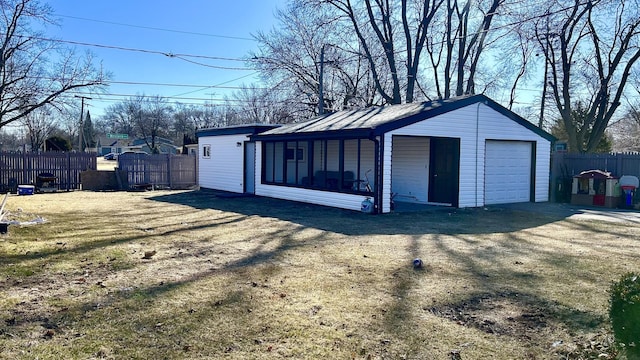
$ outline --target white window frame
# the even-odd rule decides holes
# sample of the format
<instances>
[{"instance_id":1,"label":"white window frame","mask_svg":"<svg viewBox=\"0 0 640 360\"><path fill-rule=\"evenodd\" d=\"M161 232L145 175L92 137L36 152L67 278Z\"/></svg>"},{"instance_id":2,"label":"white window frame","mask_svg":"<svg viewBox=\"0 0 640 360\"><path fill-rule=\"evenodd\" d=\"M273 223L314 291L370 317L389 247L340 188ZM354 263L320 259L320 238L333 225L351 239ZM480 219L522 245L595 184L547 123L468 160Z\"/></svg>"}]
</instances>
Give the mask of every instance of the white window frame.
<instances>
[{"instance_id":1,"label":"white window frame","mask_svg":"<svg viewBox=\"0 0 640 360\"><path fill-rule=\"evenodd\" d=\"M204 144L202 150L202 157L207 159L210 158L211 158L211 145L209 144Z\"/></svg>"}]
</instances>

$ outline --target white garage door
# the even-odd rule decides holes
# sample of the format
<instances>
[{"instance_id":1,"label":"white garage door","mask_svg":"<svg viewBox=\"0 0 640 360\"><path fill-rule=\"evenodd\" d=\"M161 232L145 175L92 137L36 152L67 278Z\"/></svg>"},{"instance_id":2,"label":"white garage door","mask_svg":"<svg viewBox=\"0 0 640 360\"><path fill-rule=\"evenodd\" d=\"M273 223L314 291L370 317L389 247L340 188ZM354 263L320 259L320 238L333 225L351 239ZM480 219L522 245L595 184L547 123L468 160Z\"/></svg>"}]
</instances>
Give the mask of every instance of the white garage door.
<instances>
[{"instance_id":1,"label":"white garage door","mask_svg":"<svg viewBox=\"0 0 640 360\"><path fill-rule=\"evenodd\" d=\"M522 202L526 202L530 201L531 182L531 165L532 145L528 142L504 141L486 141L485 166L485 204L496 204Z\"/></svg>"}]
</instances>

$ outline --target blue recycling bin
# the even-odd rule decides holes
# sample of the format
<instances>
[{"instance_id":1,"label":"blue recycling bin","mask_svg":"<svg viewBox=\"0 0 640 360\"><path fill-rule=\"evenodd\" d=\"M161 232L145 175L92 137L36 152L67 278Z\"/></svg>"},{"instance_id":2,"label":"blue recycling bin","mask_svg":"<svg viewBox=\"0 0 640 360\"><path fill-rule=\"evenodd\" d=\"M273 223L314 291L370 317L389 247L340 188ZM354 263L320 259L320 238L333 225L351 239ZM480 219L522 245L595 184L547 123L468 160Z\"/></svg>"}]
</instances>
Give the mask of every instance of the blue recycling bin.
<instances>
[{"instance_id":1,"label":"blue recycling bin","mask_svg":"<svg viewBox=\"0 0 640 360\"><path fill-rule=\"evenodd\" d=\"M623 189L624 195L624 203L625 207L629 207L629 208L633 206L633 199L635 192L636 188L633 186L621 186L622 191Z\"/></svg>"}]
</instances>

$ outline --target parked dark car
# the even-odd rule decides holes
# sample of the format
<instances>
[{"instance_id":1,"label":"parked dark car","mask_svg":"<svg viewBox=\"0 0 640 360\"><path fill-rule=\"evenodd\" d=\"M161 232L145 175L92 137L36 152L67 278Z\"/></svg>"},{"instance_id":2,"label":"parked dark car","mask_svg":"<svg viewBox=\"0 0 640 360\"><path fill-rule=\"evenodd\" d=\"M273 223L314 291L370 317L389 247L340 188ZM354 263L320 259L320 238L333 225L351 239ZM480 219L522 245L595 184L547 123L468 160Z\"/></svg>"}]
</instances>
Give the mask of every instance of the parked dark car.
<instances>
[{"instance_id":1,"label":"parked dark car","mask_svg":"<svg viewBox=\"0 0 640 360\"><path fill-rule=\"evenodd\" d=\"M119 154L119 156L129 154L145 155L149 155L145 152L143 151L137 151L127 150L129 151L125 151Z\"/></svg>"},{"instance_id":2,"label":"parked dark car","mask_svg":"<svg viewBox=\"0 0 640 360\"><path fill-rule=\"evenodd\" d=\"M118 154L114 153L109 153L105 155L104 154L104 159L107 160L117 160Z\"/></svg>"}]
</instances>

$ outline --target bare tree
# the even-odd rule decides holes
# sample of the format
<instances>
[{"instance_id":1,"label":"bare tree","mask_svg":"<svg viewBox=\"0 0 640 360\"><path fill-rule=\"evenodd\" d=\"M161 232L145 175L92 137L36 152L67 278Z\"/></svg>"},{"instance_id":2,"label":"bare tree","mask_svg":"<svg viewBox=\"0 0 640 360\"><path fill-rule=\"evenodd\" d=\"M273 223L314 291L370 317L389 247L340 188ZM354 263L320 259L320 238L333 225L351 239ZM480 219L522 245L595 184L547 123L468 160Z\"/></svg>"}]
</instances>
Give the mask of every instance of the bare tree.
<instances>
[{"instance_id":1,"label":"bare tree","mask_svg":"<svg viewBox=\"0 0 640 360\"><path fill-rule=\"evenodd\" d=\"M193 141L196 139L196 132L200 129L210 128L223 126L224 114L227 107L223 105L220 106L208 103L201 105L187 105L179 103L175 103L172 111L171 128L172 132L171 137L175 143L179 143L187 138Z\"/></svg>"},{"instance_id":2,"label":"bare tree","mask_svg":"<svg viewBox=\"0 0 640 360\"><path fill-rule=\"evenodd\" d=\"M489 46L502 36L494 30L495 20L506 1L502 0L459 0L446 0L446 4L432 25L432 36L426 44L434 90L437 96L445 99L450 97L476 93L478 85L478 76L481 69L482 58ZM485 88L491 84L484 84Z\"/></svg>"},{"instance_id":3,"label":"bare tree","mask_svg":"<svg viewBox=\"0 0 640 360\"><path fill-rule=\"evenodd\" d=\"M234 93L227 106L227 112L234 114L235 124L246 123L283 124L293 122L294 118L288 113L288 102L279 100L276 95L268 89L260 89L242 86L242 88Z\"/></svg>"},{"instance_id":4,"label":"bare tree","mask_svg":"<svg viewBox=\"0 0 640 360\"><path fill-rule=\"evenodd\" d=\"M262 91L261 96L277 102L288 104L286 114L277 115L287 121L305 119L318 113L319 95L321 88L323 93L322 109L328 111L340 110L353 106L362 107L372 105L375 100L375 89L368 63L362 55L359 42L353 40L344 24L338 20L334 9L330 7L320 7L313 4L300 2L290 2L286 10L279 10L276 14L280 26L266 33L260 32L254 35L259 42L259 51L252 53L250 64L258 69L262 74L263 81L269 85L270 91ZM258 91L253 91L251 97L258 95ZM246 93L237 95L246 97Z\"/></svg>"},{"instance_id":5,"label":"bare tree","mask_svg":"<svg viewBox=\"0 0 640 360\"><path fill-rule=\"evenodd\" d=\"M50 110L45 107L41 107L34 111L33 111L21 118L21 122L26 130L26 138L28 139L31 151L36 152L43 150L43 146L46 140L52 133L56 129L57 129L55 120L52 115Z\"/></svg>"},{"instance_id":6,"label":"bare tree","mask_svg":"<svg viewBox=\"0 0 640 360\"><path fill-rule=\"evenodd\" d=\"M620 100L624 93L627 82L640 56L640 4L638 0L554 0L549 3L545 17L536 25L536 38L544 55L549 71L548 85L556 108L563 120L568 137L568 147L571 152L593 152L600 142L610 121L621 104ZM577 128L572 120L572 105L580 100L585 103L587 111L583 127Z\"/></svg>"},{"instance_id":7,"label":"bare tree","mask_svg":"<svg viewBox=\"0 0 640 360\"><path fill-rule=\"evenodd\" d=\"M102 121L106 122L107 124L106 128L111 131L129 135L130 136L134 136L136 131L135 128L135 121L141 115L144 100L144 96L137 96L135 97L131 97L123 102L117 103L106 108Z\"/></svg>"},{"instance_id":8,"label":"bare tree","mask_svg":"<svg viewBox=\"0 0 640 360\"><path fill-rule=\"evenodd\" d=\"M76 144L78 139L79 127L80 107L64 107L56 114L57 122L61 132L61 136L63 136L68 140L71 145Z\"/></svg>"},{"instance_id":9,"label":"bare tree","mask_svg":"<svg viewBox=\"0 0 640 360\"><path fill-rule=\"evenodd\" d=\"M88 54L82 58L78 57L73 50L61 48L57 42L47 40L31 29L33 22L52 24L51 9L37 0L2 0L0 6L0 128L24 117L38 109L47 105L62 106L66 100L62 95L74 90L102 85L106 75L94 67L92 56Z\"/></svg>"},{"instance_id":10,"label":"bare tree","mask_svg":"<svg viewBox=\"0 0 640 360\"><path fill-rule=\"evenodd\" d=\"M143 139L145 143L154 154L159 151L157 141L159 137L167 135L171 125L172 113L172 109L165 100L161 96L156 96L145 99L142 109L134 118L134 127L138 135Z\"/></svg>"},{"instance_id":11,"label":"bare tree","mask_svg":"<svg viewBox=\"0 0 640 360\"><path fill-rule=\"evenodd\" d=\"M4 131L5 130L0 130L0 152L5 151L11 151L17 149L22 142L20 138L16 132L9 133Z\"/></svg>"},{"instance_id":12,"label":"bare tree","mask_svg":"<svg viewBox=\"0 0 640 360\"><path fill-rule=\"evenodd\" d=\"M368 62L376 90L386 103L395 104L414 101L414 93L418 78L422 52L429 34L431 22L438 11L444 0L428 0L416 1L402 0L398 2L390 0L364 0L364 10L353 4L351 0L317 0L316 4L329 4L339 11L348 21L360 44L361 51ZM385 60L382 62L378 61L379 57ZM399 38L395 38L396 34L400 34ZM397 25L401 30L395 29Z\"/></svg>"},{"instance_id":13,"label":"bare tree","mask_svg":"<svg viewBox=\"0 0 640 360\"><path fill-rule=\"evenodd\" d=\"M622 118L611 125L610 129L613 134L614 142L614 151L631 152L640 152L640 104L631 104Z\"/></svg>"}]
</instances>

